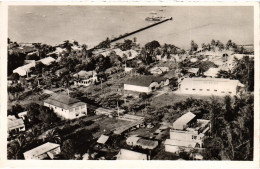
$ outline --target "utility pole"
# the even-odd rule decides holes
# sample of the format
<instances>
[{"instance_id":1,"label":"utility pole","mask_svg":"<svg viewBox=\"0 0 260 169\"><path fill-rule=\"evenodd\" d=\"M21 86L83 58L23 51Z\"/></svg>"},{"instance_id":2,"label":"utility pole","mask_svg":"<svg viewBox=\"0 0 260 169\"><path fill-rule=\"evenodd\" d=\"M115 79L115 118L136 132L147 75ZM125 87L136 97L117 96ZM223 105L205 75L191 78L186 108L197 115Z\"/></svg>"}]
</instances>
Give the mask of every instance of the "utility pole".
<instances>
[{"instance_id":1,"label":"utility pole","mask_svg":"<svg viewBox=\"0 0 260 169\"><path fill-rule=\"evenodd\" d=\"M117 101L117 108L118 118L119 116L119 111L118 100Z\"/></svg>"}]
</instances>

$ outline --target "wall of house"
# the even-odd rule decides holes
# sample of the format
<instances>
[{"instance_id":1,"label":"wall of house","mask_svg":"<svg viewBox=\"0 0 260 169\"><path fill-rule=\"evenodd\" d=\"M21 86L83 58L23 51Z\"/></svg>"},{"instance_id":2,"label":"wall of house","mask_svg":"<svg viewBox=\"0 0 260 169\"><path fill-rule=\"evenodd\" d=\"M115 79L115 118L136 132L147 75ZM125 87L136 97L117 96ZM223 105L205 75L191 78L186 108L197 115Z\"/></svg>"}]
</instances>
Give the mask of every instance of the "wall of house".
<instances>
[{"instance_id":1,"label":"wall of house","mask_svg":"<svg viewBox=\"0 0 260 169\"><path fill-rule=\"evenodd\" d=\"M222 96L227 95L232 95L230 96L236 95L237 89L237 87L232 85L232 86L227 83L221 83L213 82L210 84L206 84L202 82L200 83L197 82L193 83L181 83L180 90L182 93L189 94L194 94L211 95L218 95Z\"/></svg>"},{"instance_id":2,"label":"wall of house","mask_svg":"<svg viewBox=\"0 0 260 169\"><path fill-rule=\"evenodd\" d=\"M81 106L76 107L68 110L54 106L55 105L51 105L47 103L44 103L44 106L51 108L52 108L57 115L62 118L68 119L72 119L84 116L85 115L87 115L87 108L86 104Z\"/></svg>"},{"instance_id":3,"label":"wall of house","mask_svg":"<svg viewBox=\"0 0 260 169\"><path fill-rule=\"evenodd\" d=\"M31 154L24 154L25 161L26 160L40 160L44 159L48 157L47 152L44 152L46 153L41 154L37 156L31 156ZM61 151L60 146L58 147L53 149L49 151L48 152L50 152L55 155L59 154Z\"/></svg>"},{"instance_id":4,"label":"wall of house","mask_svg":"<svg viewBox=\"0 0 260 169\"><path fill-rule=\"evenodd\" d=\"M79 81L79 82L74 81L74 85L77 86L79 85L84 86L88 86L95 83L95 81L98 82L98 81L97 77L91 77L91 78Z\"/></svg>"},{"instance_id":5,"label":"wall of house","mask_svg":"<svg viewBox=\"0 0 260 169\"><path fill-rule=\"evenodd\" d=\"M147 93L151 92L151 89L149 87L139 86L127 84L124 84L124 90L128 90L132 91L141 92Z\"/></svg>"},{"instance_id":6,"label":"wall of house","mask_svg":"<svg viewBox=\"0 0 260 169\"><path fill-rule=\"evenodd\" d=\"M194 138L192 137L197 135L190 132L187 132L183 131L185 132L180 132L176 130L171 130L170 133L170 139L182 140L191 141L196 139L192 139Z\"/></svg>"},{"instance_id":7,"label":"wall of house","mask_svg":"<svg viewBox=\"0 0 260 169\"><path fill-rule=\"evenodd\" d=\"M86 104L81 106L80 106L70 109L69 108L70 119L78 118L83 116L87 115L87 108Z\"/></svg>"}]
</instances>

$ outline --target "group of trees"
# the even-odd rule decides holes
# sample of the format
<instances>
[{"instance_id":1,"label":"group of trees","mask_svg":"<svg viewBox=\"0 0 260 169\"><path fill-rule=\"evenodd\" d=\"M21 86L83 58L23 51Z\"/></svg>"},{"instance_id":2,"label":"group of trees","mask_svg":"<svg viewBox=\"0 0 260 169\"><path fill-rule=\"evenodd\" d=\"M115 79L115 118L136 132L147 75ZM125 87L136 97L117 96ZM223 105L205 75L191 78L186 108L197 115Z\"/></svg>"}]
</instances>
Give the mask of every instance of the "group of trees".
<instances>
[{"instance_id":1,"label":"group of trees","mask_svg":"<svg viewBox=\"0 0 260 169\"><path fill-rule=\"evenodd\" d=\"M212 128L211 132L212 136L208 138L205 145L207 149L205 157L208 159L222 159L223 157L232 160L252 160L253 158L254 121L254 95L244 95L240 97L235 96L234 100L227 96L225 98L222 104L216 99L212 100L211 104L211 122Z\"/></svg>"},{"instance_id":2,"label":"group of trees","mask_svg":"<svg viewBox=\"0 0 260 169\"><path fill-rule=\"evenodd\" d=\"M29 103L31 104L27 105L25 109L27 110L27 115L30 122L30 125L32 125L40 123L45 123L47 124L59 121L60 120L57 116L56 113L54 113L53 109L51 109L42 105L40 105L36 103Z\"/></svg>"},{"instance_id":3,"label":"group of trees","mask_svg":"<svg viewBox=\"0 0 260 169\"><path fill-rule=\"evenodd\" d=\"M218 72L218 77L228 78L232 79L236 79L240 81L242 83L246 85L247 92L248 91L254 91L254 58L249 58L249 56L245 56L240 60L236 58L234 60L235 65L232 71L224 71L222 70Z\"/></svg>"},{"instance_id":4,"label":"group of trees","mask_svg":"<svg viewBox=\"0 0 260 169\"><path fill-rule=\"evenodd\" d=\"M12 95L14 99L17 99L19 96L24 90L24 87L20 84L22 83L19 83L11 86L7 86L9 87L7 88L9 100L11 100L10 96Z\"/></svg>"}]
</instances>

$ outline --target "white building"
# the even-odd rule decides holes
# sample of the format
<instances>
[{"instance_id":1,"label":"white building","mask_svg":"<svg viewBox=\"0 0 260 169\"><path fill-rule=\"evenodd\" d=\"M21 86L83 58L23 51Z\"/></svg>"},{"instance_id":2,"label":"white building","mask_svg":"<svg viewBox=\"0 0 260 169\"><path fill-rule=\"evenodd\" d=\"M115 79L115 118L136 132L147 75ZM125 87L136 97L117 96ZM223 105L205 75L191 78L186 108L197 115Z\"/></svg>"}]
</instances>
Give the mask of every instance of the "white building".
<instances>
[{"instance_id":1,"label":"white building","mask_svg":"<svg viewBox=\"0 0 260 169\"><path fill-rule=\"evenodd\" d=\"M26 76L27 75L28 77L28 73L29 73L31 68L34 67L35 67L35 63L37 62L34 61L30 63L17 68L13 70L13 73L17 73L21 76Z\"/></svg>"},{"instance_id":2,"label":"white building","mask_svg":"<svg viewBox=\"0 0 260 169\"><path fill-rule=\"evenodd\" d=\"M41 62L45 65L50 65L51 63L57 61L53 58L51 57L48 57L44 58L36 62Z\"/></svg>"},{"instance_id":3,"label":"white building","mask_svg":"<svg viewBox=\"0 0 260 169\"><path fill-rule=\"evenodd\" d=\"M159 75L165 73L169 71L169 67L154 67L150 69L151 74L155 75Z\"/></svg>"},{"instance_id":4,"label":"white building","mask_svg":"<svg viewBox=\"0 0 260 169\"><path fill-rule=\"evenodd\" d=\"M169 85L169 79L163 78L164 77L148 76L139 76L141 77L136 77L128 79L124 84L124 90L128 91L141 92L145 93L149 93L157 89L158 88Z\"/></svg>"},{"instance_id":5,"label":"white building","mask_svg":"<svg viewBox=\"0 0 260 169\"><path fill-rule=\"evenodd\" d=\"M66 95L61 95L55 94L44 101L44 106L48 107L53 109L56 114L60 117L66 119L72 119L87 115L87 107L86 103L80 101L80 100L73 98L70 97Z\"/></svg>"},{"instance_id":6,"label":"white building","mask_svg":"<svg viewBox=\"0 0 260 169\"><path fill-rule=\"evenodd\" d=\"M208 77L217 77L217 75L220 70L219 68L209 68L205 73L204 71L204 75Z\"/></svg>"},{"instance_id":7,"label":"white building","mask_svg":"<svg viewBox=\"0 0 260 169\"><path fill-rule=\"evenodd\" d=\"M125 149L121 149L119 153L117 155L117 160L148 160L148 156L145 154L129 150Z\"/></svg>"},{"instance_id":8,"label":"white building","mask_svg":"<svg viewBox=\"0 0 260 169\"><path fill-rule=\"evenodd\" d=\"M61 152L59 144L56 144L48 142L44 144L35 148L24 153L23 153L25 160L38 160L49 159L53 159L55 155L59 154Z\"/></svg>"},{"instance_id":9,"label":"white building","mask_svg":"<svg viewBox=\"0 0 260 169\"><path fill-rule=\"evenodd\" d=\"M127 145L132 146L139 146L143 148L141 149L147 149L151 150L155 149L158 145L158 141L151 140L145 139L142 138L135 135L133 136L131 136L126 139L126 141Z\"/></svg>"},{"instance_id":10,"label":"white building","mask_svg":"<svg viewBox=\"0 0 260 169\"><path fill-rule=\"evenodd\" d=\"M14 132L16 133L21 131L25 131L25 127L23 119L18 118L20 119L18 119L14 116L8 116L8 132L11 133L9 132Z\"/></svg>"},{"instance_id":11,"label":"white building","mask_svg":"<svg viewBox=\"0 0 260 169\"><path fill-rule=\"evenodd\" d=\"M180 83L179 90L181 93L186 94L191 94L210 95L220 95L218 96L230 95L232 96L237 94L239 90L240 87L244 87L243 83L242 85L238 80L233 80L221 78L184 78Z\"/></svg>"},{"instance_id":12,"label":"white building","mask_svg":"<svg viewBox=\"0 0 260 169\"><path fill-rule=\"evenodd\" d=\"M83 70L73 75L74 78L76 78L74 82L74 85L77 86L88 86L95 83L96 82L98 82L97 73L94 71L88 71L88 72Z\"/></svg>"},{"instance_id":13,"label":"white building","mask_svg":"<svg viewBox=\"0 0 260 169\"><path fill-rule=\"evenodd\" d=\"M165 144L165 151L168 152L177 153L180 151L185 150L189 150L195 148L202 148L203 146L204 139L206 134L208 134L210 127L210 121L208 120L200 119L196 119L194 114L190 112L184 114L173 123L173 127L170 131L170 139L167 139L164 144Z\"/></svg>"}]
</instances>

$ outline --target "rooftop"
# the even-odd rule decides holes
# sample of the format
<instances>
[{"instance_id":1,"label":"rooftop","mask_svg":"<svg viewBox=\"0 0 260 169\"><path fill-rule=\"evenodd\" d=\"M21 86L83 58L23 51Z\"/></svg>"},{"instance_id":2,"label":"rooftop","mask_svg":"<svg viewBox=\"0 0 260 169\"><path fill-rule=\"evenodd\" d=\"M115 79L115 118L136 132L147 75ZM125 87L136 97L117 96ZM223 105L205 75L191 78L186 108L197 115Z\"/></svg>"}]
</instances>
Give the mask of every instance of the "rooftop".
<instances>
[{"instance_id":1,"label":"rooftop","mask_svg":"<svg viewBox=\"0 0 260 169\"><path fill-rule=\"evenodd\" d=\"M97 143L104 144L106 143L109 138L109 136L103 135L101 135L97 141Z\"/></svg>"},{"instance_id":2,"label":"rooftop","mask_svg":"<svg viewBox=\"0 0 260 169\"><path fill-rule=\"evenodd\" d=\"M47 152L60 146L61 145L57 144L48 142L44 144L39 146L24 153L24 156L27 156L36 157L42 154L47 153Z\"/></svg>"},{"instance_id":3,"label":"rooftop","mask_svg":"<svg viewBox=\"0 0 260 169\"><path fill-rule=\"evenodd\" d=\"M47 57L45 58L44 58L40 60L38 60L44 64L44 65L48 65L53 62L55 61L55 59L51 57Z\"/></svg>"},{"instance_id":4,"label":"rooftop","mask_svg":"<svg viewBox=\"0 0 260 169\"><path fill-rule=\"evenodd\" d=\"M15 118L10 118L12 117L8 118L8 128L11 129L22 127L24 126L24 121L22 119L18 119L14 117Z\"/></svg>"},{"instance_id":5,"label":"rooftop","mask_svg":"<svg viewBox=\"0 0 260 169\"><path fill-rule=\"evenodd\" d=\"M84 103L77 99L69 97L70 96L58 94L55 94L53 95L44 101L44 102L61 108L68 109L74 107L76 107L87 104L85 103Z\"/></svg>"},{"instance_id":6,"label":"rooftop","mask_svg":"<svg viewBox=\"0 0 260 169\"><path fill-rule=\"evenodd\" d=\"M118 155L117 156L117 160L142 160L147 159L147 155L142 153L137 152L125 149L121 149Z\"/></svg>"},{"instance_id":7,"label":"rooftop","mask_svg":"<svg viewBox=\"0 0 260 169\"><path fill-rule=\"evenodd\" d=\"M242 86L244 85L240 83L239 80L235 80L222 78L207 78L195 77L197 78L193 77L195 78L184 78L182 82L183 85L184 83L189 85L196 82L210 83L210 81L212 85L213 84L219 85L218 83L225 83L225 85L235 85ZM212 83L212 82L216 82L216 83Z\"/></svg>"},{"instance_id":8,"label":"rooftop","mask_svg":"<svg viewBox=\"0 0 260 169\"><path fill-rule=\"evenodd\" d=\"M187 113L183 115L179 118L173 123L173 128L176 129L183 130L185 125L187 125L190 121L194 119L196 115L190 112Z\"/></svg>"}]
</instances>

